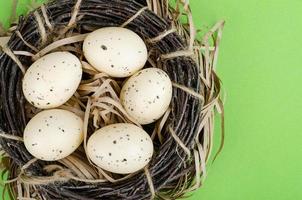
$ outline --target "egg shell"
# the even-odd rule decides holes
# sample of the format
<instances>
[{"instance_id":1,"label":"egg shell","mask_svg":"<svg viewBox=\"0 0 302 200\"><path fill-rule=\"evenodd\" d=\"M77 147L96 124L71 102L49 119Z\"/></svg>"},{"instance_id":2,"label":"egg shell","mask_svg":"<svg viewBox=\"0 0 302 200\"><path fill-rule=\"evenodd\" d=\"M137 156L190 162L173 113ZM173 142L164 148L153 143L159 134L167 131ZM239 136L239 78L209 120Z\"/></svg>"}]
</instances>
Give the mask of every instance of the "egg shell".
<instances>
[{"instance_id":1,"label":"egg shell","mask_svg":"<svg viewBox=\"0 0 302 200\"><path fill-rule=\"evenodd\" d=\"M86 58L91 65L95 68L101 72L104 72L113 77L126 77L130 76L142 68L145 64L147 60L148 53L147 52L147 48L143 40L134 32L128 29L119 27L106 27L97 30L89 34L84 41L83 47L83 51Z\"/></svg>"},{"instance_id":2,"label":"egg shell","mask_svg":"<svg viewBox=\"0 0 302 200\"><path fill-rule=\"evenodd\" d=\"M127 113L141 124L148 124L153 122L159 119L165 112L168 108L171 101L172 95L172 84L170 79L166 73L162 70L157 68L148 68L138 72L127 80L123 86L121 91L120 98L121 102Z\"/></svg>"},{"instance_id":3,"label":"egg shell","mask_svg":"<svg viewBox=\"0 0 302 200\"><path fill-rule=\"evenodd\" d=\"M87 146L87 153L89 157L95 164L103 169L114 173L123 174L127 174L135 172L143 168L147 165L151 158L153 154L153 145L152 141L150 137L143 129L136 126L132 124L123 123L119 123L106 126L102 128L97 131L89 138Z\"/></svg>"},{"instance_id":4,"label":"egg shell","mask_svg":"<svg viewBox=\"0 0 302 200\"><path fill-rule=\"evenodd\" d=\"M48 161L52 161L61 159L71 154L76 150L83 140L83 120L72 112L60 109L52 109L43 111L34 116L28 123L24 131L24 143L27 150L35 157L42 160Z\"/></svg>"},{"instance_id":5,"label":"egg shell","mask_svg":"<svg viewBox=\"0 0 302 200\"><path fill-rule=\"evenodd\" d=\"M38 108L45 109L58 107L62 105L70 99L77 89L80 83L82 75L82 68L80 60L75 56L68 52L55 52L44 56L39 59L30 66L26 72L23 79L23 93L28 102L34 106Z\"/></svg>"}]
</instances>

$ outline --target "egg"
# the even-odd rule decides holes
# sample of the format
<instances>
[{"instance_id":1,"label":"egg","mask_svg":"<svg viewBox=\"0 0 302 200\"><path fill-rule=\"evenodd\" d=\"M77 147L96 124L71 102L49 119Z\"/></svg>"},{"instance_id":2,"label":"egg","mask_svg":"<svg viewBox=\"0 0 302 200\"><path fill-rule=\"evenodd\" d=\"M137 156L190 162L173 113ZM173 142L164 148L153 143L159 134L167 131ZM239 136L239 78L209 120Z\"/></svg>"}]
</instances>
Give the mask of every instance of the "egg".
<instances>
[{"instance_id":1,"label":"egg","mask_svg":"<svg viewBox=\"0 0 302 200\"><path fill-rule=\"evenodd\" d=\"M145 64L147 60L148 55L146 46L143 40L134 32L130 30L125 28L115 27L106 27L97 30L89 34L84 41L83 47L83 51L86 58L89 63L100 72L104 72L113 77L126 77L130 76L142 68Z\"/></svg>"},{"instance_id":2,"label":"egg","mask_svg":"<svg viewBox=\"0 0 302 200\"><path fill-rule=\"evenodd\" d=\"M148 68L138 72L127 80L123 86L121 91L120 98L122 104L128 114L141 124L148 124L154 122L160 118L165 112L168 108L171 101L172 95L172 84L170 79L166 73L162 70L157 68Z\"/></svg>"},{"instance_id":3,"label":"egg","mask_svg":"<svg viewBox=\"0 0 302 200\"><path fill-rule=\"evenodd\" d=\"M49 109L41 112L34 116L28 123L24 131L24 143L27 150L35 157L42 160L49 161L53 161L61 159L69 155L75 151L83 141L83 122L81 118L77 116L72 112L60 109Z\"/></svg>"},{"instance_id":4,"label":"egg","mask_svg":"<svg viewBox=\"0 0 302 200\"><path fill-rule=\"evenodd\" d=\"M77 89L80 83L82 75L82 68L80 60L74 55L68 52L55 52L44 56L39 59L30 66L26 72L23 79L23 93L28 102L34 106L38 108L45 109L54 108L60 106L66 102L70 99Z\"/></svg>"},{"instance_id":5,"label":"egg","mask_svg":"<svg viewBox=\"0 0 302 200\"><path fill-rule=\"evenodd\" d=\"M145 167L151 159L153 154L153 145L152 141L150 137L143 129L136 126L132 124L124 123L119 123L117 124L112 124L104 127L96 131L89 139L87 145L87 154L90 159L98 166L107 171L120 174L127 174L135 172Z\"/></svg>"}]
</instances>

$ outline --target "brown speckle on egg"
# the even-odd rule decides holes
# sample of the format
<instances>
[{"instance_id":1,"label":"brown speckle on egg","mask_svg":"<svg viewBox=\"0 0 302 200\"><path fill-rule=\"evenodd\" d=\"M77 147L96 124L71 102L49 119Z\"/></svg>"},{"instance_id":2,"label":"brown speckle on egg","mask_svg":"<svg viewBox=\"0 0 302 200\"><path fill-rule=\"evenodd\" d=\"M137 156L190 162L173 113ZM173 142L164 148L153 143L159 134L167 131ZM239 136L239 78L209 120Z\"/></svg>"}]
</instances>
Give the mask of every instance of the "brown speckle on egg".
<instances>
[{"instance_id":1,"label":"brown speckle on egg","mask_svg":"<svg viewBox=\"0 0 302 200\"><path fill-rule=\"evenodd\" d=\"M105 45L101 45L101 47L103 50L107 50L107 47Z\"/></svg>"}]
</instances>

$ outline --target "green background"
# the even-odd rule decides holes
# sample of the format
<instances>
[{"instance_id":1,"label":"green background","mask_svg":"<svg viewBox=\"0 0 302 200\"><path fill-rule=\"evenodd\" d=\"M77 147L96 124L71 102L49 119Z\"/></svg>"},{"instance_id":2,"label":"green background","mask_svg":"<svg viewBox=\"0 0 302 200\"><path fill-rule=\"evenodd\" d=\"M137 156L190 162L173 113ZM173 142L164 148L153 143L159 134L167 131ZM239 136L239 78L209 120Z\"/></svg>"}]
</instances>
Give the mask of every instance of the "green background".
<instances>
[{"instance_id":1,"label":"green background","mask_svg":"<svg viewBox=\"0 0 302 200\"><path fill-rule=\"evenodd\" d=\"M209 166L208 176L203 188L194 193L190 200L297 200L302 199L302 161L301 157L302 149L302 92L301 88L302 82L302 0L191 0L191 6L193 11L195 23L199 28L203 28L207 25L213 25L218 19L226 19L226 25L223 36L218 66L218 71L227 94L227 100L225 105L226 119L226 135L225 148L213 165ZM7 21L9 12L10 0L0 0L0 20ZM24 6L27 1L21 1Z\"/></svg>"}]
</instances>

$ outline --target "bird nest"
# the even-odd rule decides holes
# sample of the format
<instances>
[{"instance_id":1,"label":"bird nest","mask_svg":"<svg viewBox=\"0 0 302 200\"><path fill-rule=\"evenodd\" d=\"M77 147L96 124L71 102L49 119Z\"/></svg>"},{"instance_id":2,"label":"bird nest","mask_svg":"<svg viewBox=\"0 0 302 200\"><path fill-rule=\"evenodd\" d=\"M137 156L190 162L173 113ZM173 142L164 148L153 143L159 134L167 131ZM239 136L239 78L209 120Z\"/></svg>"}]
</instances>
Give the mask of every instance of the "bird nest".
<instances>
[{"instance_id":1,"label":"bird nest","mask_svg":"<svg viewBox=\"0 0 302 200\"><path fill-rule=\"evenodd\" d=\"M224 22L220 21L200 39L196 39L198 32L193 25L191 12L187 1L178 1L172 6L165 0L57 0L38 7L26 16L20 18L18 24L12 27L9 42L1 48L0 55L0 140L2 155L3 174L9 175L4 187L14 199L77 199L81 200L104 199L174 199L182 197L187 193L200 187L206 175L206 164L209 159L213 144L213 133L215 109L223 116L223 106L220 96L220 81L215 72L218 53L218 48ZM86 142L94 130L105 125L119 121L134 123L127 115L120 104L118 97L122 80L115 80L102 73L98 72L83 62L83 70L86 78L70 101L61 107L71 111L84 118L85 141L83 145L73 154L61 160L48 162L33 158L26 149L23 143L23 131L30 118L39 111L26 102L22 92L22 78L28 67L36 60L47 53L60 50L70 51L83 60L82 43L87 33L102 27L113 27L111 26L127 28L137 33L146 43L148 50L148 66L160 68L168 74L173 84L173 94L170 107L160 120L144 127L153 140L155 152L149 164L141 171L124 176L107 172L93 165L86 156L85 149ZM97 106L96 102L102 101L102 106Z\"/></svg>"}]
</instances>

